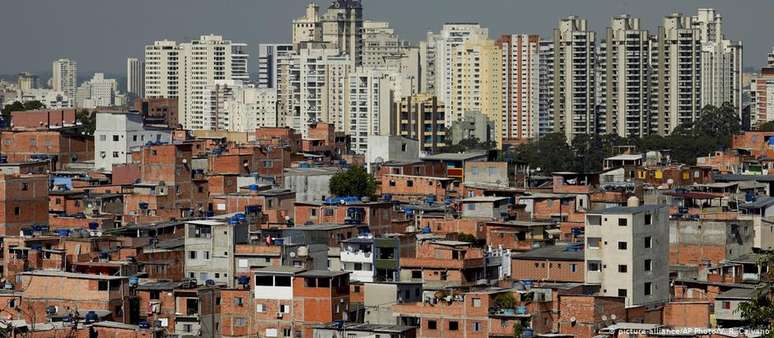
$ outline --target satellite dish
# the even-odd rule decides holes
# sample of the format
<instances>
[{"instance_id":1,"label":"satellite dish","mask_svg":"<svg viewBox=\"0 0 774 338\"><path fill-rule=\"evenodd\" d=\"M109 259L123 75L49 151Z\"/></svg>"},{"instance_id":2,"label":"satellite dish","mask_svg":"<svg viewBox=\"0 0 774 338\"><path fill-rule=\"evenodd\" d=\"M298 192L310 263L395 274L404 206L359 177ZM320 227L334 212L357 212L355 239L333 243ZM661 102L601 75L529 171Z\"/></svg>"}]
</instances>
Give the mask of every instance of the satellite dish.
<instances>
[{"instance_id":1,"label":"satellite dish","mask_svg":"<svg viewBox=\"0 0 774 338\"><path fill-rule=\"evenodd\" d=\"M616 320L616 316L615 314L611 314L610 317L611 320Z\"/></svg>"},{"instance_id":2,"label":"satellite dish","mask_svg":"<svg viewBox=\"0 0 774 338\"><path fill-rule=\"evenodd\" d=\"M606 321L608 318L606 315L602 315L601 318L602 321Z\"/></svg>"}]
</instances>

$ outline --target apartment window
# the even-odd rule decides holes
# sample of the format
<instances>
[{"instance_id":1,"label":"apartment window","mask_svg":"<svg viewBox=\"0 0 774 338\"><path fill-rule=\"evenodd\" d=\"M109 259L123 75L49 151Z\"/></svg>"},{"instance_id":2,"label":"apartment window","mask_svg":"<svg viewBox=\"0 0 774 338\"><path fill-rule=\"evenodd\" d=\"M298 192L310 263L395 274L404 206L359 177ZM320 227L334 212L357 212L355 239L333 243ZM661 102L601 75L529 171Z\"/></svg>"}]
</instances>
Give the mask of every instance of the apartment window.
<instances>
[{"instance_id":1,"label":"apartment window","mask_svg":"<svg viewBox=\"0 0 774 338\"><path fill-rule=\"evenodd\" d=\"M137 142L137 135L133 135L132 140L134 141L132 142Z\"/></svg>"},{"instance_id":2,"label":"apartment window","mask_svg":"<svg viewBox=\"0 0 774 338\"><path fill-rule=\"evenodd\" d=\"M627 226L628 222L626 218L619 218L618 221L618 225L621 226Z\"/></svg>"},{"instance_id":3,"label":"apartment window","mask_svg":"<svg viewBox=\"0 0 774 338\"><path fill-rule=\"evenodd\" d=\"M644 238L644 247L647 249L652 247L652 238L649 236Z\"/></svg>"},{"instance_id":4,"label":"apartment window","mask_svg":"<svg viewBox=\"0 0 774 338\"><path fill-rule=\"evenodd\" d=\"M359 293L360 291L360 286L357 286L357 285L353 287L354 291L354 293Z\"/></svg>"},{"instance_id":5,"label":"apartment window","mask_svg":"<svg viewBox=\"0 0 774 338\"><path fill-rule=\"evenodd\" d=\"M437 328L437 322L434 320L428 320L427 323L427 328L430 330L436 330Z\"/></svg>"},{"instance_id":6,"label":"apartment window","mask_svg":"<svg viewBox=\"0 0 774 338\"><path fill-rule=\"evenodd\" d=\"M310 213L312 217L316 217L317 215L317 210L315 209L310 209Z\"/></svg>"},{"instance_id":7,"label":"apartment window","mask_svg":"<svg viewBox=\"0 0 774 338\"><path fill-rule=\"evenodd\" d=\"M14 216L15 214L17 216L21 214L21 210L20 207L14 207Z\"/></svg>"},{"instance_id":8,"label":"apartment window","mask_svg":"<svg viewBox=\"0 0 774 338\"><path fill-rule=\"evenodd\" d=\"M237 327L244 327L246 324L246 319L244 318L235 318L234 321L234 326Z\"/></svg>"},{"instance_id":9,"label":"apartment window","mask_svg":"<svg viewBox=\"0 0 774 338\"><path fill-rule=\"evenodd\" d=\"M196 259L197 257L197 252L195 251L189 251L189 258L192 259Z\"/></svg>"},{"instance_id":10,"label":"apartment window","mask_svg":"<svg viewBox=\"0 0 774 338\"><path fill-rule=\"evenodd\" d=\"M618 293L617 291L619 297L626 297L627 295L627 290L625 289L618 289Z\"/></svg>"},{"instance_id":11,"label":"apartment window","mask_svg":"<svg viewBox=\"0 0 774 338\"><path fill-rule=\"evenodd\" d=\"M618 265L618 272L621 273L626 273L628 270L628 266L626 265Z\"/></svg>"},{"instance_id":12,"label":"apartment window","mask_svg":"<svg viewBox=\"0 0 774 338\"><path fill-rule=\"evenodd\" d=\"M291 277L289 276L275 276L275 286L286 287L290 287L291 285Z\"/></svg>"},{"instance_id":13,"label":"apartment window","mask_svg":"<svg viewBox=\"0 0 774 338\"><path fill-rule=\"evenodd\" d=\"M650 282L645 282L644 285L644 295L646 296L650 296L652 292L652 283Z\"/></svg>"},{"instance_id":14,"label":"apartment window","mask_svg":"<svg viewBox=\"0 0 774 338\"><path fill-rule=\"evenodd\" d=\"M620 241L622 242L618 242L618 249L621 250L627 250L628 246L627 242L626 242Z\"/></svg>"},{"instance_id":15,"label":"apartment window","mask_svg":"<svg viewBox=\"0 0 774 338\"><path fill-rule=\"evenodd\" d=\"M112 138L114 142L118 142L119 140L119 136L117 135L113 135Z\"/></svg>"},{"instance_id":16,"label":"apartment window","mask_svg":"<svg viewBox=\"0 0 774 338\"><path fill-rule=\"evenodd\" d=\"M459 329L459 325L458 321L449 321L448 328L451 331L456 331Z\"/></svg>"},{"instance_id":17,"label":"apartment window","mask_svg":"<svg viewBox=\"0 0 774 338\"><path fill-rule=\"evenodd\" d=\"M571 264L570 267L571 272L577 272L577 265L575 264Z\"/></svg>"},{"instance_id":18,"label":"apartment window","mask_svg":"<svg viewBox=\"0 0 774 338\"><path fill-rule=\"evenodd\" d=\"M600 264L597 262L588 262L588 271L591 271L596 272L600 271Z\"/></svg>"},{"instance_id":19,"label":"apartment window","mask_svg":"<svg viewBox=\"0 0 774 338\"><path fill-rule=\"evenodd\" d=\"M107 291L108 289L108 281L100 280L102 281L98 281L98 291Z\"/></svg>"},{"instance_id":20,"label":"apartment window","mask_svg":"<svg viewBox=\"0 0 774 338\"><path fill-rule=\"evenodd\" d=\"M601 217L602 216L594 215L590 215L586 218L588 225L601 225L602 220Z\"/></svg>"},{"instance_id":21,"label":"apartment window","mask_svg":"<svg viewBox=\"0 0 774 338\"><path fill-rule=\"evenodd\" d=\"M256 312L259 313L263 313L267 311L267 308L265 304L257 304L256 307Z\"/></svg>"},{"instance_id":22,"label":"apartment window","mask_svg":"<svg viewBox=\"0 0 774 338\"><path fill-rule=\"evenodd\" d=\"M591 249L598 249L600 246L601 239L599 238L594 237L590 237L588 238L587 239L588 247Z\"/></svg>"},{"instance_id":23,"label":"apartment window","mask_svg":"<svg viewBox=\"0 0 774 338\"><path fill-rule=\"evenodd\" d=\"M473 307L481 307L481 299L479 298L473 298Z\"/></svg>"},{"instance_id":24,"label":"apartment window","mask_svg":"<svg viewBox=\"0 0 774 338\"><path fill-rule=\"evenodd\" d=\"M422 279L422 275L421 271L412 271L412 279Z\"/></svg>"},{"instance_id":25,"label":"apartment window","mask_svg":"<svg viewBox=\"0 0 774 338\"><path fill-rule=\"evenodd\" d=\"M266 168L272 168L273 166L273 161L271 161L265 160L267 161L263 161L263 167Z\"/></svg>"},{"instance_id":26,"label":"apartment window","mask_svg":"<svg viewBox=\"0 0 774 338\"><path fill-rule=\"evenodd\" d=\"M726 310L730 310L731 308L731 302L729 301L723 301L722 304L722 308Z\"/></svg>"},{"instance_id":27,"label":"apartment window","mask_svg":"<svg viewBox=\"0 0 774 338\"><path fill-rule=\"evenodd\" d=\"M292 333L290 328L284 328L283 331L283 337L291 337Z\"/></svg>"},{"instance_id":28,"label":"apartment window","mask_svg":"<svg viewBox=\"0 0 774 338\"><path fill-rule=\"evenodd\" d=\"M472 326L473 331L475 332L479 332L481 330L481 326L480 322L474 322Z\"/></svg>"},{"instance_id":29,"label":"apartment window","mask_svg":"<svg viewBox=\"0 0 774 338\"><path fill-rule=\"evenodd\" d=\"M644 218L646 219L644 221L645 225L651 225L652 223L652 215L650 214L646 214Z\"/></svg>"},{"instance_id":30,"label":"apartment window","mask_svg":"<svg viewBox=\"0 0 774 338\"><path fill-rule=\"evenodd\" d=\"M183 330L184 332L188 332L188 333L192 332L192 324L183 324Z\"/></svg>"},{"instance_id":31,"label":"apartment window","mask_svg":"<svg viewBox=\"0 0 774 338\"><path fill-rule=\"evenodd\" d=\"M407 180L406 183L407 187L413 187L413 180Z\"/></svg>"},{"instance_id":32,"label":"apartment window","mask_svg":"<svg viewBox=\"0 0 774 338\"><path fill-rule=\"evenodd\" d=\"M29 184L27 183L22 183L22 185L21 190L24 191L28 191L29 189Z\"/></svg>"},{"instance_id":33,"label":"apartment window","mask_svg":"<svg viewBox=\"0 0 774 338\"><path fill-rule=\"evenodd\" d=\"M106 141L106 135L100 135L99 138L100 141Z\"/></svg>"},{"instance_id":34,"label":"apartment window","mask_svg":"<svg viewBox=\"0 0 774 338\"><path fill-rule=\"evenodd\" d=\"M650 259L645 259L644 262L644 271L651 271L652 269L652 260Z\"/></svg>"},{"instance_id":35,"label":"apartment window","mask_svg":"<svg viewBox=\"0 0 774 338\"><path fill-rule=\"evenodd\" d=\"M235 297L234 300L234 305L238 306L242 306L243 304L243 299L240 297Z\"/></svg>"},{"instance_id":36,"label":"apartment window","mask_svg":"<svg viewBox=\"0 0 774 338\"><path fill-rule=\"evenodd\" d=\"M208 259L210 259L210 252L208 251L204 251L204 259L210 260Z\"/></svg>"},{"instance_id":37,"label":"apartment window","mask_svg":"<svg viewBox=\"0 0 774 338\"><path fill-rule=\"evenodd\" d=\"M390 187L394 187L396 186L396 182L393 180L389 180L389 185Z\"/></svg>"},{"instance_id":38,"label":"apartment window","mask_svg":"<svg viewBox=\"0 0 774 338\"><path fill-rule=\"evenodd\" d=\"M273 286L274 284L273 277L271 276L256 275L255 280L255 285L258 286Z\"/></svg>"},{"instance_id":39,"label":"apartment window","mask_svg":"<svg viewBox=\"0 0 774 338\"><path fill-rule=\"evenodd\" d=\"M325 208L324 211L324 215L327 216L333 216L334 214L334 209L332 208Z\"/></svg>"},{"instance_id":40,"label":"apartment window","mask_svg":"<svg viewBox=\"0 0 774 338\"><path fill-rule=\"evenodd\" d=\"M119 152L115 151L114 151L112 155L113 158L118 158L119 156Z\"/></svg>"},{"instance_id":41,"label":"apartment window","mask_svg":"<svg viewBox=\"0 0 774 338\"><path fill-rule=\"evenodd\" d=\"M160 291L156 290L152 290L149 292L149 296L151 300L158 300L160 297Z\"/></svg>"}]
</instances>

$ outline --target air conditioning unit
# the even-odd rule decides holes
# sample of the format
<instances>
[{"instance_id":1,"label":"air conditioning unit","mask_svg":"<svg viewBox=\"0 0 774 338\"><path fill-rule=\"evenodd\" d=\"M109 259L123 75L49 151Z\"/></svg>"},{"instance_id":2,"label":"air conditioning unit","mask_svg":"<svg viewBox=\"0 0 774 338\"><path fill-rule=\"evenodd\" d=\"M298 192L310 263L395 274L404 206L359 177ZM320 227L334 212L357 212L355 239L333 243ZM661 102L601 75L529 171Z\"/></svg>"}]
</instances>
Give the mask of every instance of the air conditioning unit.
<instances>
[{"instance_id":1,"label":"air conditioning unit","mask_svg":"<svg viewBox=\"0 0 774 338\"><path fill-rule=\"evenodd\" d=\"M276 318L278 319L282 319L284 314L282 313L284 312L277 312L276 314Z\"/></svg>"}]
</instances>

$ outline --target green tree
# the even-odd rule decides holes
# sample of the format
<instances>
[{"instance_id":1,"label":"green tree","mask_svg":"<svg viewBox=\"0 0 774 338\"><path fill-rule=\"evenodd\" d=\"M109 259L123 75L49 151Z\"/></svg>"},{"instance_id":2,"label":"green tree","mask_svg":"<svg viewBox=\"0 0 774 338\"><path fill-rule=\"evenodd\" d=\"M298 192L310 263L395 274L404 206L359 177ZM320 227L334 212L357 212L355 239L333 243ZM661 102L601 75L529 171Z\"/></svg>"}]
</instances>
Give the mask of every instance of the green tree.
<instances>
[{"instance_id":1,"label":"green tree","mask_svg":"<svg viewBox=\"0 0 774 338\"><path fill-rule=\"evenodd\" d=\"M96 114L85 109L76 112L76 123L80 124L83 133L90 136L93 135L96 128Z\"/></svg>"},{"instance_id":2,"label":"green tree","mask_svg":"<svg viewBox=\"0 0 774 338\"><path fill-rule=\"evenodd\" d=\"M759 131L774 131L774 121L768 121L758 126L757 129Z\"/></svg>"},{"instance_id":3,"label":"green tree","mask_svg":"<svg viewBox=\"0 0 774 338\"><path fill-rule=\"evenodd\" d=\"M373 176L367 173L363 167L359 166L355 166L346 171L340 172L333 176L330 181L329 188L331 193L337 196L373 196L376 190L376 182Z\"/></svg>"},{"instance_id":4,"label":"green tree","mask_svg":"<svg viewBox=\"0 0 774 338\"><path fill-rule=\"evenodd\" d=\"M774 302L772 299L773 295L772 291L774 288L774 265L774 252L768 252L760 257L759 261L759 265L768 267L767 275L761 277L769 282L759 285L754 296L750 301L740 304L738 310L742 317L752 329L767 330L769 331L762 336L770 338L774 336Z\"/></svg>"},{"instance_id":5,"label":"green tree","mask_svg":"<svg viewBox=\"0 0 774 338\"><path fill-rule=\"evenodd\" d=\"M739 117L733 106L729 103L724 103L719 107L708 105L703 108L700 115L693 128L695 134L711 135L719 137L730 137L735 134L739 133L741 129L741 125Z\"/></svg>"},{"instance_id":6,"label":"green tree","mask_svg":"<svg viewBox=\"0 0 774 338\"><path fill-rule=\"evenodd\" d=\"M473 137L471 138L463 139L458 143L453 145L449 145L443 148L442 151L445 152L455 153L476 150L490 150L495 149L497 145L496 142L492 141L481 142L477 137Z\"/></svg>"},{"instance_id":7,"label":"green tree","mask_svg":"<svg viewBox=\"0 0 774 338\"><path fill-rule=\"evenodd\" d=\"M521 338L523 334L523 328L521 322L517 320L517 321L514 322L513 331L513 337L516 338Z\"/></svg>"},{"instance_id":8,"label":"green tree","mask_svg":"<svg viewBox=\"0 0 774 338\"><path fill-rule=\"evenodd\" d=\"M552 133L544 136L539 139L526 144L520 145L514 148L512 158L517 162L529 164L532 168L537 169L545 173L572 170L574 165L572 159L574 158L574 154L564 135L560 133Z\"/></svg>"},{"instance_id":9,"label":"green tree","mask_svg":"<svg viewBox=\"0 0 774 338\"><path fill-rule=\"evenodd\" d=\"M617 155L617 151L616 147L629 144L629 140L622 138L616 134L608 134L604 135L579 135L574 138L572 142L572 149L575 155L574 160L573 171L586 172L598 171L602 169L602 164L605 158L612 156Z\"/></svg>"},{"instance_id":10,"label":"green tree","mask_svg":"<svg viewBox=\"0 0 774 338\"><path fill-rule=\"evenodd\" d=\"M494 300L496 306L500 307L501 308L514 308L516 305L516 300L512 293L510 292L505 292L497 295Z\"/></svg>"}]
</instances>

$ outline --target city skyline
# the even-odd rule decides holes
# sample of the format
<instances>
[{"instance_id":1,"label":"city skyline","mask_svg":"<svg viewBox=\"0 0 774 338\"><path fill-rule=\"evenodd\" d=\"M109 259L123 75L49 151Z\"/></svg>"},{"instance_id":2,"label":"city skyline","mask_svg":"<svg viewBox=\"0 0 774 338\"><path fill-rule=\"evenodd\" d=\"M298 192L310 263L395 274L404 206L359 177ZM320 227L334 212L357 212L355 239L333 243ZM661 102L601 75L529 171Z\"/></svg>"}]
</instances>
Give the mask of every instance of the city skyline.
<instances>
[{"instance_id":1,"label":"city skyline","mask_svg":"<svg viewBox=\"0 0 774 338\"><path fill-rule=\"evenodd\" d=\"M291 20L304 10L309 0L295 0L265 3L239 0L222 3L199 0L186 2L194 4L181 9L177 0L159 3L142 0L125 3L97 3L87 0L70 1L65 9L57 2L46 0L32 2L15 2L6 4L7 13L19 13L0 21L0 29L7 32L13 27L23 27L25 23L36 22L26 33L6 36L6 44L18 46L5 52L0 74L12 74L24 71L40 73L49 68L51 60L66 56L79 63L79 75L100 72L121 74L125 71L127 56L141 57L143 46L155 40L166 39L185 41L196 39L201 34L217 34L233 41L248 43L249 55L257 55L258 43L278 43L291 42ZM744 64L746 69L754 69L765 64L766 55L774 44L774 38L765 33L774 25L765 18L774 8L774 4L763 1L748 1L743 7L727 1L683 1L678 3L658 0L645 3L607 0L589 2L543 1L539 4L501 0L476 3L458 0L449 0L448 5L440 7L435 2L423 1L416 3L400 0L388 2L365 1L365 19L389 22L402 39L414 42L422 40L429 31L438 31L444 22L465 21L477 22L489 29L491 38L514 33L537 34L546 39L562 17L574 15L587 19L592 30L602 35L613 16L628 14L640 18L643 28L653 32L663 17L677 11L688 15L703 7L713 7L723 15L727 38L744 41ZM143 18L141 21L115 21L116 12L127 18ZM56 31L79 39L64 39L50 32ZM94 25L112 27L108 29L92 29ZM408 5L416 7L417 11L405 11ZM326 1L316 1L320 5L326 5ZM749 22L763 22L753 26Z\"/></svg>"}]
</instances>

